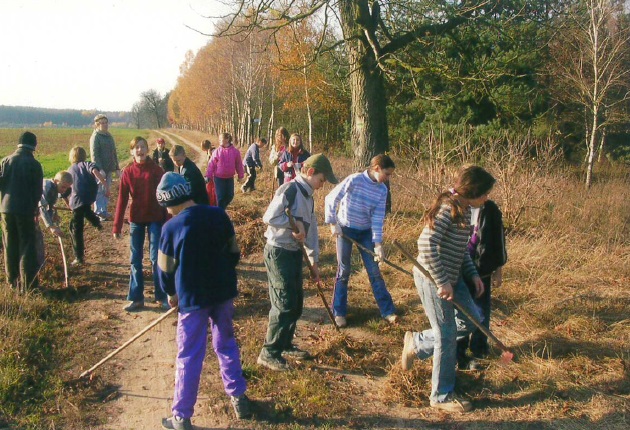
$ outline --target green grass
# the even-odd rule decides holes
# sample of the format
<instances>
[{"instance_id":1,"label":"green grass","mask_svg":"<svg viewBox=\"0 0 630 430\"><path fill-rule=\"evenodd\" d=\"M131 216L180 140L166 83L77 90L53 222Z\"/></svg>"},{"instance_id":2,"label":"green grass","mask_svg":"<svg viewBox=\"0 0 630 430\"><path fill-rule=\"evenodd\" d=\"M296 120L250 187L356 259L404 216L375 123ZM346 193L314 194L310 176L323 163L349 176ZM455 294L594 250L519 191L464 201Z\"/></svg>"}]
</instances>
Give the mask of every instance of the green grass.
<instances>
[{"instance_id":1,"label":"green grass","mask_svg":"<svg viewBox=\"0 0 630 430\"><path fill-rule=\"evenodd\" d=\"M69 166L68 156L71 148L78 145L83 147L89 155L89 141L93 129L66 129L46 128L36 129L30 128L29 131L35 133L38 139L38 143L35 156L42 165L44 172L44 177L49 178L61 170L66 170ZM128 143L136 136L142 136L148 139L151 147L151 133L147 130L112 128L110 131L116 143L118 158L122 168L130 155ZM19 137L25 130L21 129L0 129L0 158L12 153L16 148Z\"/></svg>"},{"instance_id":2,"label":"green grass","mask_svg":"<svg viewBox=\"0 0 630 430\"><path fill-rule=\"evenodd\" d=\"M35 294L23 295L15 294L13 290L3 287L0 291L0 335L3 340L0 344L0 427L3 427L7 420L19 424L19 428L41 428L46 416L45 410L52 410L63 390L63 382L58 369L60 365L67 357L63 357L63 349L56 348L66 336L66 325L69 320L68 309L66 305L49 301Z\"/></svg>"},{"instance_id":3,"label":"green grass","mask_svg":"<svg viewBox=\"0 0 630 430\"><path fill-rule=\"evenodd\" d=\"M24 296L16 295L11 289L2 287L0 291L0 384L0 428L4 428L11 423L22 429L34 429L49 428L51 422L58 421L58 404L67 394L62 370L65 364L71 360L65 348L57 348L68 339L70 323L74 317L69 306L35 294ZM35 155L42 165L45 178L51 178L56 172L69 168L68 154L71 148L77 145L84 147L89 155L89 141L92 129L30 129L38 136L38 144ZM130 157L128 144L132 138L139 135L151 139L149 130L123 129L111 129L117 148L117 153L122 168ZM22 129L0 129L0 158L15 151Z\"/></svg>"}]
</instances>

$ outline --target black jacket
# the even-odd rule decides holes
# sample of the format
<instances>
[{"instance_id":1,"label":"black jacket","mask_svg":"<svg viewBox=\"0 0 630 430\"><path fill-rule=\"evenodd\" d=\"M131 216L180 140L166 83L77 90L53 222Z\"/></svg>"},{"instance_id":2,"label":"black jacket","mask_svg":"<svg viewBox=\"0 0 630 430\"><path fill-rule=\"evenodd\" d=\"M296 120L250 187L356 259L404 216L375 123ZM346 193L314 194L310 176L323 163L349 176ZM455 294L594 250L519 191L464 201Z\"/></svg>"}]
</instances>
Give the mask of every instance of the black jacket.
<instances>
[{"instance_id":1,"label":"black jacket","mask_svg":"<svg viewBox=\"0 0 630 430\"><path fill-rule=\"evenodd\" d=\"M169 151L165 149L166 150L160 151L157 147L153 153L152 157L154 162L160 166L165 172L174 172L174 163L169 154Z\"/></svg>"},{"instance_id":2,"label":"black jacket","mask_svg":"<svg viewBox=\"0 0 630 430\"><path fill-rule=\"evenodd\" d=\"M182 166L178 169L177 173L178 173L185 177L191 186L191 196L193 201L197 204L203 204L208 205L209 201L204 178L198 167L188 158L186 158Z\"/></svg>"},{"instance_id":3,"label":"black jacket","mask_svg":"<svg viewBox=\"0 0 630 430\"><path fill-rule=\"evenodd\" d=\"M29 215L36 216L39 202L42 195L43 173L41 164L34 158L33 150L21 144L16 151L11 155L4 158L0 163L0 213L7 213L19 215Z\"/></svg>"},{"instance_id":4,"label":"black jacket","mask_svg":"<svg viewBox=\"0 0 630 430\"><path fill-rule=\"evenodd\" d=\"M484 205L479 214L478 229L479 242L476 249L476 253L473 260L481 277L485 277L491 275L495 270L504 265L507 261L507 253L501 212L497 205L489 199Z\"/></svg>"}]
</instances>

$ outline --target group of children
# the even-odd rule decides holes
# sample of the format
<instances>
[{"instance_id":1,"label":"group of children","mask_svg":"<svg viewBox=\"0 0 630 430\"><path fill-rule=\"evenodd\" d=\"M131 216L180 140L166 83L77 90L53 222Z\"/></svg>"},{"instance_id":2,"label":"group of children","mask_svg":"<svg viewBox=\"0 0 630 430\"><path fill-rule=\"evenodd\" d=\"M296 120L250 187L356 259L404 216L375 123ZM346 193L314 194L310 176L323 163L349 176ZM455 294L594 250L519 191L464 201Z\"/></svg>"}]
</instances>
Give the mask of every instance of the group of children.
<instances>
[{"instance_id":1,"label":"group of children","mask_svg":"<svg viewBox=\"0 0 630 430\"><path fill-rule=\"evenodd\" d=\"M164 145L159 140L152 159L146 139L137 136L129 145L133 160L122 172L113 230L114 237L119 239L125 211L129 201L131 265L127 312L144 307L142 260L144 237L148 233L156 303L161 307L179 306L177 336L178 346L173 416L162 421L165 428L190 429L202 364L205 354L209 320L214 350L218 356L223 383L239 419L250 415L238 348L232 326L237 285L235 268L240 256L232 223L224 210L234 197L234 175L243 180L245 167L250 175L242 191L255 189L255 168L262 168L259 151L267 142L261 138L250 146L243 161L228 132L219 136L219 147L209 155L205 178L214 185L218 207L209 206L208 189L198 168L185 155L183 148L176 145L169 152L174 172L164 173ZM289 370L288 358L306 359L310 355L292 342L303 307L302 245L306 250L315 280L319 280L319 241L313 194L327 182L336 185L325 198L325 221L336 239L337 269L332 305L336 324L341 328L348 324L348 288L353 244L357 244L381 315L389 324L399 322L393 300L385 285L378 263L384 259L383 230L388 192L386 184L396 167L389 155L376 155L364 172L352 174L338 184L329 160L322 154L308 156L299 136L280 128L276 134L277 165L284 175L262 220L267 224L263 256L268 278L270 305L267 332L257 363L275 371ZM414 280L432 329L421 332L405 332L401 366L410 370L414 359L433 357L431 406L442 410L464 412L471 409L471 403L455 395L455 368L472 369L489 351L486 337L476 331L468 343L474 327L452 304L453 298L487 327L489 323L491 278L500 283L500 269L507 259L500 211L487 197L496 180L481 167L471 166L461 169L452 188L440 194L424 218L425 226L418 240L418 261L431 276L414 269ZM86 161L85 150L72 148L70 173L60 172L51 183L63 195L64 189L73 212L71 227L77 264L83 263L83 219L88 219L96 228L103 228L91 208L97 183L107 183L96 165ZM296 230L292 229L290 217L294 218ZM288 140L288 147L277 146ZM466 354L470 346L472 359ZM167 212L173 217L167 222Z\"/></svg>"}]
</instances>

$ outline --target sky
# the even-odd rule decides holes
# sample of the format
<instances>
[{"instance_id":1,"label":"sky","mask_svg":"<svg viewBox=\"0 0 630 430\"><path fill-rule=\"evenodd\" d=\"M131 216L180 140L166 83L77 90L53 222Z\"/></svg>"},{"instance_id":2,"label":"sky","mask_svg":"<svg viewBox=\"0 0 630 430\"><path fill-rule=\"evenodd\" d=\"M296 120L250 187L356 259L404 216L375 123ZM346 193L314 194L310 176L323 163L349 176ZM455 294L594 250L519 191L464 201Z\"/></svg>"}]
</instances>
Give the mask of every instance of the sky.
<instances>
[{"instance_id":1,"label":"sky","mask_svg":"<svg viewBox=\"0 0 630 430\"><path fill-rule=\"evenodd\" d=\"M0 0L0 105L107 111L129 111L144 90L155 89L163 95L175 87L180 67L189 49L195 53L209 41L209 37L187 28L187 26L206 33L212 33L213 21L203 16L216 16L227 11L217 0Z\"/></svg>"}]
</instances>

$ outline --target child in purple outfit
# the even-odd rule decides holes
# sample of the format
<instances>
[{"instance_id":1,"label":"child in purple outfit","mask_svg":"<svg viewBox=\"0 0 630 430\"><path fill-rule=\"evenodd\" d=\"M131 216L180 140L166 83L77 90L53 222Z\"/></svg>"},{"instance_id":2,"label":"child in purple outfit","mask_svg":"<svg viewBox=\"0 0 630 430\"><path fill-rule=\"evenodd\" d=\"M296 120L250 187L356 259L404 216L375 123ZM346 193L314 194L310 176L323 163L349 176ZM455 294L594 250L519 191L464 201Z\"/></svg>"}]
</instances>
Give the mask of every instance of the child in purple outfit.
<instances>
[{"instance_id":1,"label":"child in purple outfit","mask_svg":"<svg viewBox=\"0 0 630 430\"><path fill-rule=\"evenodd\" d=\"M195 204L191 197L190 185L183 176L169 172L162 177L156 193L158 201L174 217L163 226L158 257L158 273L160 286L168 295L169 304L173 307L179 306L177 333L178 352L176 362L175 388L172 409L173 416L162 421L163 427L167 429L192 429L191 419L197 398L201 372L207 344L208 325L211 329L213 347L218 359L225 391L229 395L238 420L250 416L248 399L245 394L246 382L243 376L239 350L233 331L234 299L237 295L236 268L240 255L233 226L225 211L221 208Z\"/></svg>"}]
</instances>

